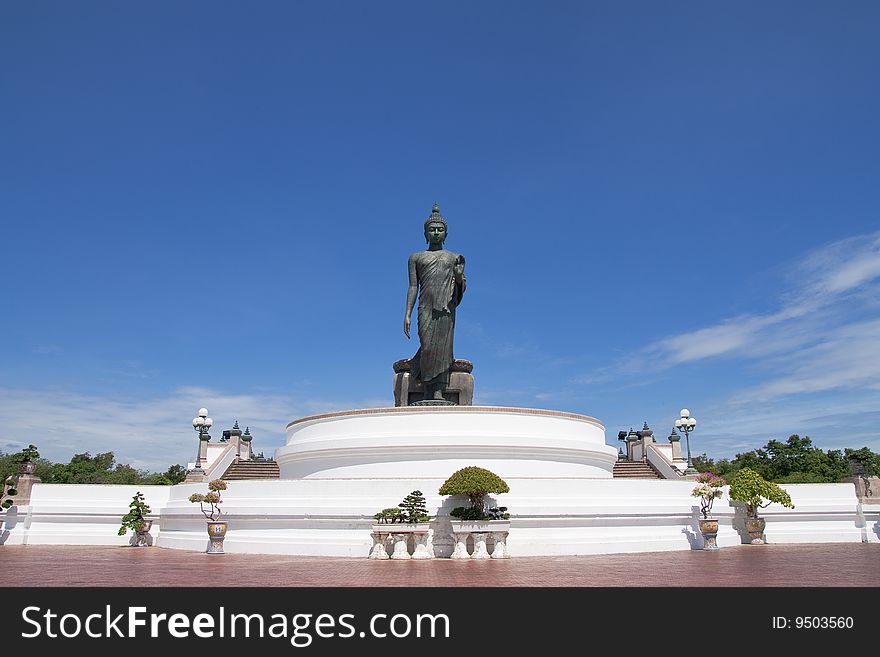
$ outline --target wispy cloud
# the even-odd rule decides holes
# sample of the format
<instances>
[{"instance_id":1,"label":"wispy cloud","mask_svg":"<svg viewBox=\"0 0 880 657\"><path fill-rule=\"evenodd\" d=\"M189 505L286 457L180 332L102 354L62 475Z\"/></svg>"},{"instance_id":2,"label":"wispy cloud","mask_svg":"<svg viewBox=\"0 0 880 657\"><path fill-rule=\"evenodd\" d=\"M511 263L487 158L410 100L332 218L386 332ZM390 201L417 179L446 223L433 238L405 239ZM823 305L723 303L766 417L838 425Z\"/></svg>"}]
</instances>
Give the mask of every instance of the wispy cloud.
<instances>
[{"instance_id":1,"label":"wispy cloud","mask_svg":"<svg viewBox=\"0 0 880 657\"><path fill-rule=\"evenodd\" d=\"M733 357L749 360L779 356L773 366L788 367L800 384L785 385L782 378L774 385L765 385L761 394L787 394L808 389L805 382L808 376L822 374L822 368L830 366L834 373L831 377L827 372L812 384L815 389L862 384L877 372L872 366L857 363L859 350L866 355L875 353L870 341L878 339L876 323L867 319L860 309L869 307L868 298L876 294L880 270L880 232L835 242L808 254L789 269L788 276L792 286L778 295L779 310L771 313L738 315L689 332L660 339L610 365L579 378L579 383L594 383L608 380L618 374L659 371L681 364L725 357Z\"/></svg>"},{"instance_id":2,"label":"wispy cloud","mask_svg":"<svg viewBox=\"0 0 880 657\"><path fill-rule=\"evenodd\" d=\"M635 378L655 384L673 366L715 363L723 394L707 385L699 402L692 397L690 404L699 404L701 421L696 444L709 445L709 455L730 455L761 446L770 438L784 439L796 432L821 439L824 449L867 445L876 450L880 447L880 437L876 430L880 410L880 232L837 241L807 254L787 267L787 286L776 294L776 311L738 315L685 333L660 339L577 380L580 384L619 383Z\"/></svg>"},{"instance_id":3,"label":"wispy cloud","mask_svg":"<svg viewBox=\"0 0 880 657\"><path fill-rule=\"evenodd\" d=\"M262 393L232 395L205 388L184 386L166 395L149 399L135 399L89 395L63 390L43 390L0 388L0 415L4 420L0 430L0 450L15 451L30 443L37 445L42 455L54 461L67 462L73 454L87 451L93 454L113 451L119 463L127 463L137 468L164 471L170 465L194 460L197 447L196 435L191 426L191 420L199 407L207 407L213 416L216 437L237 420L254 434L254 449L270 455L284 443L284 431L288 422L301 416L349 408L362 408L384 405L376 400L331 400L295 398L284 394Z\"/></svg>"}]
</instances>

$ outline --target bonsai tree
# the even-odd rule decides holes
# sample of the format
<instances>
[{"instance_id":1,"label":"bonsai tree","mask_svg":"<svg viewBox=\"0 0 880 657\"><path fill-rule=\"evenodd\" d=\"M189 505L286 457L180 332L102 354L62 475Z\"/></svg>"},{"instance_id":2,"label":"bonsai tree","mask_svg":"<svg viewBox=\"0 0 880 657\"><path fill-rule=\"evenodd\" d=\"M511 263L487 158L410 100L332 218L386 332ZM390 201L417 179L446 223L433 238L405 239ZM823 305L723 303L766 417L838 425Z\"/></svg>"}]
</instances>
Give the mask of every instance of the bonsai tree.
<instances>
[{"instance_id":1,"label":"bonsai tree","mask_svg":"<svg viewBox=\"0 0 880 657\"><path fill-rule=\"evenodd\" d=\"M194 493L188 498L191 503L200 503L200 510L210 522L217 522L222 514L220 506L222 502L220 492L227 489L227 483L221 479L216 479L209 482L208 487L210 491L206 494Z\"/></svg>"},{"instance_id":2,"label":"bonsai tree","mask_svg":"<svg viewBox=\"0 0 880 657\"><path fill-rule=\"evenodd\" d=\"M509 487L506 482L497 475L485 469L474 466L470 466L457 471L446 480L439 490L440 495L466 495L470 501L471 507L457 507L451 513L454 517L458 517L464 520L482 520L505 519L509 518L505 507L486 510L485 505L485 496L490 493L509 493Z\"/></svg>"},{"instance_id":3,"label":"bonsai tree","mask_svg":"<svg viewBox=\"0 0 880 657\"><path fill-rule=\"evenodd\" d=\"M11 476L7 476L0 487L0 508L5 510L12 506L13 502L11 498L17 495L17 491L15 488L15 481Z\"/></svg>"},{"instance_id":4,"label":"bonsai tree","mask_svg":"<svg viewBox=\"0 0 880 657\"><path fill-rule=\"evenodd\" d=\"M407 495L398 506L402 511L404 518L401 522L412 523L424 523L430 521L430 516L427 511L425 498L421 491L416 490Z\"/></svg>"},{"instance_id":5,"label":"bonsai tree","mask_svg":"<svg viewBox=\"0 0 880 657\"><path fill-rule=\"evenodd\" d=\"M141 492L137 492L133 497L129 505L129 511L121 518L121 526L118 532L119 537L123 535L129 530L138 533L147 525L146 515L151 513L150 507L146 504L144 496Z\"/></svg>"},{"instance_id":6,"label":"bonsai tree","mask_svg":"<svg viewBox=\"0 0 880 657\"><path fill-rule=\"evenodd\" d=\"M758 518L758 509L766 507L773 503L778 503L789 508L794 508L789 494L776 484L766 480L757 472L747 467L738 470L731 478L729 494L731 499L740 501L746 504L746 513L748 518Z\"/></svg>"},{"instance_id":7,"label":"bonsai tree","mask_svg":"<svg viewBox=\"0 0 880 657\"><path fill-rule=\"evenodd\" d=\"M30 462L36 460L40 455L35 445L31 444L28 447L14 454L12 459L17 463Z\"/></svg>"},{"instance_id":8,"label":"bonsai tree","mask_svg":"<svg viewBox=\"0 0 880 657\"><path fill-rule=\"evenodd\" d=\"M723 488L726 484L725 480L711 472L702 472L696 480L698 485L692 491L692 496L701 498L700 505L700 509L703 519L708 519L708 514L715 500L723 495Z\"/></svg>"}]
</instances>

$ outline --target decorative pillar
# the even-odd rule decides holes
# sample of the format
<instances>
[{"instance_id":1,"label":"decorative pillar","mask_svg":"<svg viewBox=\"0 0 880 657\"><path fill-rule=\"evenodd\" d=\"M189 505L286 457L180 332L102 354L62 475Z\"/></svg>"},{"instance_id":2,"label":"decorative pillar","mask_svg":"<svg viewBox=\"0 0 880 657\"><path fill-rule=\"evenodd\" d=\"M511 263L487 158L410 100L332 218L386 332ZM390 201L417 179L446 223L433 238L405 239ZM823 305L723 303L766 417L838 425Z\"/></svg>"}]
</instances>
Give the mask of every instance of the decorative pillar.
<instances>
[{"instance_id":1,"label":"decorative pillar","mask_svg":"<svg viewBox=\"0 0 880 657\"><path fill-rule=\"evenodd\" d=\"M407 533L392 533L391 535L394 545L394 549L390 558L394 560L406 560L412 558L408 551L407 543L409 534Z\"/></svg>"},{"instance_id":2,"label":"decorative pillar","mask_svg":"<svg viewBox=\"0 0 880 657\"><path fill-rule=\"evenodd\" d=\"M672 446L672 457L673 461L684 461L685 459L682 455L680 443L680 437L676 431L674 427L673 428L670 435L668 438L668 440Z\"/></svg>"},{"instance_id":3,"label":"decorative pillar","mask_svg":"<svg viewBox=\"0 0 880 657\"><path fill-rule=\"evenodd\" d=\"M244 434L241 437L241 458L245 460L251 460L253 456L252 447L252 436L249 431L249 427L246 427Z\"/></svg>"},{"instance_id":4,"label":"decorative pillar","mask_svg":"<svg viewBox=\"0 0 880 657\"><path fill-rule=\"evenodd\" d=\"M412 559L429 559L434 558L433 551L429 547L429 536L433 530L429 530L425 531L419 531L413 532L415 547L412 555Z\"/></svg>"},{"instance_id":5,"label":"decorative pillar","mask_svg":"<svg viewBox=\"0 0 880 657\"><path fill-rule=\"evenodd\" d=\"M371 534L374 541L373 547L369 556L369 559L388 559L390 558L385 548L385 542L388 540L389 534L388 532L378 532L378 531Z\"/></svg>"},{"instance_id":6,"label":"decorative pillar","mask_svg":"<svg viewBox=\"0 0 880 657\"><path fill-rule=\"evenodd\" d=\"M494 546L491 558L496 559L509 558L509 553L506 546L506 539L508 535L508 532L492 532L494 542Z\"/></svg>"},{"instance_id":7,"label":"decorative pillar","mask_svg":"<svg viewBox=\"0 0 880 657\"><path fill-rule=\"evenodd\" d=\"M470 558L477 559L487 559L491 557L487 549L486 540L488 533L484 532L473 532L474 547L474 551Z\"/></svg>"},{"instance_id":8,"label":"decorative pillar","mask_svg":"<svg viewBox=\"0 0 880 657\"><path fill-rule=\"evenodd\" d=\"M242 432L236 419L232 429L228 433L230 438L234 443L236 451L236 459L240 459L241 445L241 440Z\"/></svg>"},{"instance_id":9,"label":"decorative pillar","mask_svg":"<svg viewBox=\"0 0 880 657\"><path fill-rule=\"evenodd\" d=\"M17 493L13 499L15 504L20 505L30 505L31 490L34 484L41 482L41 478L37 477L33 474L35 470L36 464L32 461L25 461L18 464L18 474L15 478L15 489ZM0 485L2 485L3 481L0 481Z\"/></svg>"},{"instance_id":10,"label":"decorative pillar","mask_svg":"<svg viewBox=\"0 0 880 657\"><path fill-rule=\"evenodd\" d=\"M453 559L469 559L470 555L467 550L467 539L471 532L453 532L452 535L455 543L455 547L451 557Z\"/></svg>"}]
</instances>

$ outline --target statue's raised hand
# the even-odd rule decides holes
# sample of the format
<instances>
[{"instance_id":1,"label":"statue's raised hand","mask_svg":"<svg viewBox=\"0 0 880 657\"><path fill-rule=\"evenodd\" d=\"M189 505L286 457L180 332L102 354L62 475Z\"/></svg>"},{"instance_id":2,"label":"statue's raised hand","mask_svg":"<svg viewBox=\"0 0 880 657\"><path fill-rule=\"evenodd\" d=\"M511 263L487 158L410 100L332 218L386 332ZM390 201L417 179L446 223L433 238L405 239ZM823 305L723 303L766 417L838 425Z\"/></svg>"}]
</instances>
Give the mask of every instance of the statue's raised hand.
<instances>
[{"instance_id":1,"label":"statue's raised hand","mask_svg":"<svg viewBox=\"0 0 880 657\"><path fill-rule=\"evenodd\" d=\"M464 274L464 270L465 260L463 255L459 255L453 268L453 274L456 281L460 281Z\"/></svg>"}]
</instances>

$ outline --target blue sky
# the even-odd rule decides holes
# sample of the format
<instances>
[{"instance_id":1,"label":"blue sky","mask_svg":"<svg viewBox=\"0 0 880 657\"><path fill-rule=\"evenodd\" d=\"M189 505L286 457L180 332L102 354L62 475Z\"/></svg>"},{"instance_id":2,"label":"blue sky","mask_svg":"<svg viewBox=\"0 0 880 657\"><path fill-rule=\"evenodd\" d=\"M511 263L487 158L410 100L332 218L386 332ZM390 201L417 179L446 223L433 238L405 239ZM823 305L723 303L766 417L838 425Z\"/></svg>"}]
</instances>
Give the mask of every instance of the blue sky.
<instances>
[{"instance_id":1,"label":"blue sky","mask_svg":"<svg viewBox=\"0 0 880 657\"><path fill-rule=\"evenodd\" d=\"M76 452L113 450L119 461L155 470L194 459L197 441L189 423L199 406L209 407L218 433L238 419L267 455L283 444L285 424L311 412L393 405L391 364L418 348L402 334L408 254L423 247L422 224L435 200L450 224L447 248L467 256L468 290L457 316L455 356L475 362L476 403L558 409L591 415L606 423L608 443L617 446L616 432L646 422L664 439L683 405L699 419L691 449L720 459L799 432L824 449L868 446L880 452L880 89L877 84L880 8L876 3L498 2L463 3L115 2L29 2L0 7L0 217L4 247L0 267L4 316L0 346L0 450L36 443L45 457L65 461Z\"/></svg>"}]
</instances>

